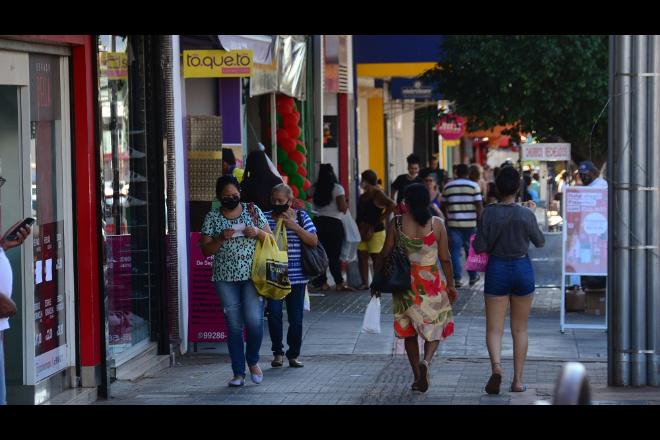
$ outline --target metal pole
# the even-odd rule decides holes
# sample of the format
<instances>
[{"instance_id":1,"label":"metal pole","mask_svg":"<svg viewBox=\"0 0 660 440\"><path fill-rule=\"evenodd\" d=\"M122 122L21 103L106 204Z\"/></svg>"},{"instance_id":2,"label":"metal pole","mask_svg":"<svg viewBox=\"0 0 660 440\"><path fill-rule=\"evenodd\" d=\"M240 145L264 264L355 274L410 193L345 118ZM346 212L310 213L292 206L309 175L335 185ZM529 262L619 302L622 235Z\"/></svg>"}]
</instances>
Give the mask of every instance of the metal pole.
<instances>
[{"instance_id":1,"label":"metal pole","mask_svg":"<svg viewBox=\"0 0 660 440\"><path fill-rule=\"evenodd\" d=\"M608 261L607 294L608 346L608 385L614 385L616 359L614 331L616 319L615 320L614 296L618 292L613 288L616 284L617 275L615 270L613 246L615 242L614 237L614 189L615 177L614 152L615 146L614 142L615 138L614 134L615 118L615 103L618 101L614 98L615 92L615 60L617 52L616 47L617 42L614 35L609 35L609 69L608 94L611 100L608 110L608 159L607 157L609 186L608 197Z\"/></svg>"},{"instance_id":2,"label":"metal pole","mask_svg":"<svg viewBox=\"0 0 660 440\"><path fill-rule=\"evenodd\" d=\"M624 75L631 72L631 35L615 36L615 86L614 101L615 105L614 156L618 159L614 162L613 187L610 191L614 198L613 209L610 214L614 230L614 272L616 276L614 288L612 309L615 313L611 330L614 339L613 356L610 360L614 365L613 385L626 386L630 384L630 315L629 252L627 248L630 244L628 227L630 202L628 190L622 190L620 186L630 182L630 153L626 154L630 141L630 76Z\"/></svg>"},{"instance_id":3,"label":"metal pole","mask_svg":"<svg viewBox=\"0 0 660 440\"><path fill-rule=\"evenodd\" d=\"M276 93L272 92L270 98L270 117L271 139L271 160L276 167L278 163L277 158L277 126L276 103Z\"/></svg>"},{"instance_id":4,"label":"metal pole","mask_svg":"<svg viewBox=\"0 0 660 440\"><path fill-rule=\"evenodd\" d=\"M649 186L657 189L647 193L649 216L652 221L647 223L647 243L657 248L647 253L647 268L648 276L646 292L647 298L647 350L653 350L652 354L647 354L647 380L649 385L654 386L660 385L660 355L658 351L658 334L660 330L660 320L658 316L660 304L660 258L658 257L660 241L660 235L657 228L657 222L660 217L660 166L660 153L657 148L660 143L660 129L656 124L660 115L660 83L657 76L649 78L649 112L648 125L649 131L647 148L648 152ZM649 43L649 66L650 72L656 74L660 73L660 35L651 35Z\"/></svg>"},{"instance_id":5,"label":"metal pole","mask_svg":"<svg viewBox=\"0 0 660 440\"><path fill-rule=\"evenodd\" d=\"M632 386L642 386L646 384L646 356L642 352L646 347L646 249L639 247L646 246L646 194L642 191L633 191L631 197L631 219L630 226L632 230L631 244L637 249L631 250L631 287L632 331L631 382ZM632 115L633 119L632 160L630 167L630 182L638 188L647 186L646 177L648 165L646 157L647 95L646 78L639 75L647 71L647 36L638 35L633 37L633 69L632 73L637 75L633 77L634 85L632 97L633 101Z\"/></svg>"}]
</instances>

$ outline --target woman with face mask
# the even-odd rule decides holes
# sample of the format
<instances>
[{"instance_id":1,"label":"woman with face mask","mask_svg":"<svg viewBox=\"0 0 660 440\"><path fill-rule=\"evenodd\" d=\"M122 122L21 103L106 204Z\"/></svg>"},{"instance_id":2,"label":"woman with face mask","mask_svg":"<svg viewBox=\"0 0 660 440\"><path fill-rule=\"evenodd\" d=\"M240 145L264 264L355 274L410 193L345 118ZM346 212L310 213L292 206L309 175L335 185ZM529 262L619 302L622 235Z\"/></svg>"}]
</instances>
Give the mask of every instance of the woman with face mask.
<instances>
[{"instance_id":1,"label":"woman with face mask","mask_svg":"<svg viewBox=\"0 0 660 440\"><path fill-rule=\"evenodd\" d=\"M204 256L213 256L213 281L220 299L228 329L228 347L232 363L233 378L228 385L232 387L244 386L246 360L249 367L252 381L258 384L263 381L263 373L258 364L260 348L263 336L264 298L258 294L251 280L251 271L257 240L263 241L271 231L263 212L254 204L241 203L239 184L233 175L225 175L217 179L216 188L216 197L221 203L221 208L208 213L203 224L200 245ZM247 347L243 342L243 326L247 329Z\"/></svg>"},{"instance_id":2,"label":"woman with face mask","mask_svg":"<svg viewBox=\"0 0 660 440\"><path fill-rule=\"evenodd\" d=\"M286 229L288 249L288 274L292 288L291 293L282 300L276 300L268 299L268 324L274 358L271 364L275 368L283 366L283 358L285 354L291 367L299 368L304 366L298 359L301 349L303 330L303 311L305 291L308 280L303 271L301 243L314 248L318 243L315 225L304 210L295 211L290 207L294 198L291 188L285 184L278 184L272 190L270 199L272 211L264 213L271 229L275 230L278 221L283 221ZM289 325L287 336L288 352L283 352L283 314L281 309L285 301Z\"/></svg>"}]
</instances>

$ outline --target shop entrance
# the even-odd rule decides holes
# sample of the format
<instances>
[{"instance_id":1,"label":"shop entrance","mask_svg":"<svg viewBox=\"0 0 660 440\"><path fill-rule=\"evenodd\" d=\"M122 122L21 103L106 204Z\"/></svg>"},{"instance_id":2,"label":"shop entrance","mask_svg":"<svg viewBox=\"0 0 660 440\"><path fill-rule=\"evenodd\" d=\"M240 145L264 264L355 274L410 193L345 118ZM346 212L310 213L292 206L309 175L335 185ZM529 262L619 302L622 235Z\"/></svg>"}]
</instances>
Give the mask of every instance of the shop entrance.
<instances>
[{"instance_id":1,"label":"shop entrance","mask_svg":"<svg viewBox=\"0 0 660 440\"><path fill-rule=\"evenodd\" d=\"M19 312L10 322L11 328L4 332L5 342L7 398L9 404L39 404L65 389L71 387L75 363L74 287L72 265L72 225L71 192L64 188L71 188L68 56L50 54L0 51L0 144L0 174L6 181L1 191L0 226L2 230L27 217L36 218L31 235L23 246L7 251L13 272L13 297Z\"/></svg>"}]
</instances>

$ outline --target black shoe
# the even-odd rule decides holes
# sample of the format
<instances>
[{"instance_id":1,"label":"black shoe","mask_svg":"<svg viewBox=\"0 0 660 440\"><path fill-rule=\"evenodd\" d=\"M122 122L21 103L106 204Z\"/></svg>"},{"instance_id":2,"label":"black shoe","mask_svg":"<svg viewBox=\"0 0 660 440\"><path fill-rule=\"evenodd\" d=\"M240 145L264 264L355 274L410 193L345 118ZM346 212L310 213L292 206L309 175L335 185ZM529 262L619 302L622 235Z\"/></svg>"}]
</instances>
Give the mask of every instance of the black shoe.
<instances>
[{"instance_id":1,"label":"black shoe","mask_svg":"<svg viewBox=\"0 0 660 440\"><path fill-rule=\"evenodd\" d=\"M462 288L462 286L463 286L461 282L455 282L455 288Z\"/></svg>"},{"instance_id":2,"label":"black shoe","mask_svg":"<svg viewBox=\"0 0 660 440\"><path fill-rule=\"evenodd\" d=\"M294 358L295 359L289 359L289 366L295 368L300 368L304 367L304 364Z\"/></svg>"},{"instance_id":3,"label":"black shoe","mask_svg":"<svg viewBox=\"0 0 660 440\"><path fill-rule=\"evenodd\" d=\"M273 361L271 362L271 366L274 368L282 367L283 365L283 356L281 355L275 355Z\"/></svg>"},{"instance_id":4,"label":"black shoe","mask_svg":"<svg viewBox=\"0 0 660 440\"><path fill-rule=\"evenodd\" d=\"M481 279L479 275L478 274L475 278L469 281L469 286L471 287L473 286Z\"/></svg>"}]
</instances>

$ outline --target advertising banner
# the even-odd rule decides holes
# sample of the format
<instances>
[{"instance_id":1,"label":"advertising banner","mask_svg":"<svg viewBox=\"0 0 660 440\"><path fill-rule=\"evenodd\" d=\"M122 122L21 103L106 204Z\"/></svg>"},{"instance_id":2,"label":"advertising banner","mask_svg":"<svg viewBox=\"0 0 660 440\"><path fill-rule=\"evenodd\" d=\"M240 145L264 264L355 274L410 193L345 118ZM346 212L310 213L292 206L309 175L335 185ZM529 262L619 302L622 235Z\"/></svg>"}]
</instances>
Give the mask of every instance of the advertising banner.
<instances>
[{"instance_id":1,"label":"advertising banner","mask_svg":"<svg viewBox=\"0 0 660 440\"><path fill-rule=\"evenodd\" d=\"M535 144L522 144L522 160L527 161L547 161L551 162L558 161L571 161L571 143L537 143Z\"/></svg>"},{"instance_id":2,"label":"advertising banner","mask_svg":"<svg viewBox=\"0 0 660 440\"><path fill-rule=\"evenodd\" d=\"M565 222L566 226L565 269L565 274L586 275L607 275L608 223L608 188L568 187L565 190Z\"/></svg>"},{"instance_id":3,"label":"advertising banner","mask_svg":"<svg viewBox=\"0 0 660 440\"><path fill-rule=\"evenodd\" d=\"M227 328L219 299L212 281L212 257L204 257L198 243L201 236L201 232L192 232L190 238L190 251L191 255L190 264L189 311L189 342L224 342L228 340Z\"/></svg>"},{"instance_id":4,"label":"advertising banner","mask_svg":"<svg viewBox=\"0 0 660 440\"><path fill-rule=\"evenodd\" d=\"M252 75L253 63L253 54L251 49L246 50L227 51L215 50L196 50L184 51L183 58L183 68L184 78L201 78L224 77L249 77Z\"/></svg>"}]
</instances>

